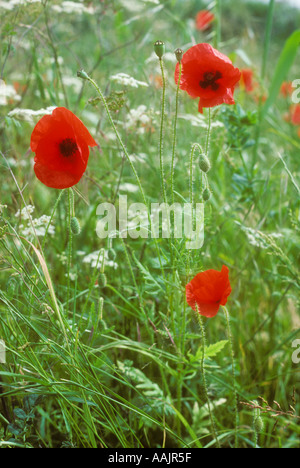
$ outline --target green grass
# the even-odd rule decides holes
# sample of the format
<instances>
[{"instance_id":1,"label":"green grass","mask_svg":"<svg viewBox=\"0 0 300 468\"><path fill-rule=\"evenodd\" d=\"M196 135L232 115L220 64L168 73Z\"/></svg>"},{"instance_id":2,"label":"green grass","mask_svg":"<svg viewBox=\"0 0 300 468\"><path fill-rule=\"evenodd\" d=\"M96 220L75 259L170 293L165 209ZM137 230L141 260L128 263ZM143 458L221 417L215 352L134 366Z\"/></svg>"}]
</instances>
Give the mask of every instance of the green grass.
<instances>
[{"instance_id":1,"label":"green grass","mask_svg":"<svg viewBox=\"0 0 300 468\"><path fill-rule=\"evenodd\" d=\"M6 343L6 364L0 364L0 448L41 447L211 448L219 444L224 448L242 447L299 448L299 364L292 363L293 341L300 338L299 293L299 138L296 127L283 119L292 102L277 93L282 80L300 79L299 52L295 44L297 21L295 12L275 4L273 21L267 5L240 7L238 1L215 2L214 11L219 17L215 28L203 34L193 28L194 15L206 2L171 0L133 12L117 1L84 2L86 6L98 6L95 14L52 13L50 2L36 3L9 11L1 10L1 77L9 86L14 84L21 100L8 99L7 105L0 105L1 172L0 229L0 339ZM161 118L162 92L154 78L161 73L159 60L148 61L156 40L164 40L167 54L179 47L186 51L195 41L215 44L241 68L253 67L260 92L270 95L266 103L238 88L235 92L236 105L212 108L210 145L207 141L208 109L199 122L198 103L181 90L178 94L178 119L175 115L177 88L173 78L176 61L164 60L166 83L163 122ZM32 171L33 154L29 150L31 132L37 117L31 123L8 115L15 107L36 110L52 106L66 106L82 119L100 146L91 150L87 171L74 190L59 192L41 185ZM112 243L97 238L97 206L102 202L118 203L119 193L128 195L128 203L164 201L160 174L164 173L166 197L170 202L173 182L175 202L200 201L204 183L208 183L213 195L205 204L205 237L201 250L186 250L183 239L113 239ZM214 319L203 319L203 328L185 299L185 285L198 272L212 268L220 270L223 264L229 267L232 293L228 301L232 342L228 341L228 318L222 307ZM29 234L30 222L14 215L26 207L36 207L31 218L52 217L55 234L50 230L45 238ZM121 71L150 85L136 89L117 84L109 78ZM212 166L205 181L197 165L199 146L208 150ZM146 105L147 124L128 126L130 111ZM108 281L104 288L98 285L102 253L112 257L104 272ZM74 236L70 228L73 201L82 232ZM92 83L76 77L79 69L84 69L104 94L100 97ZM238 400L238 425L236 430L235 392ZM95 264L82 261L93 252ZM170 169L174 157L174 181ZM202 347L204 330L207 347ZM65 80L72 77L76 86ZM174 121L178 128L174 139Z\"/></svg>"}]
</instances>

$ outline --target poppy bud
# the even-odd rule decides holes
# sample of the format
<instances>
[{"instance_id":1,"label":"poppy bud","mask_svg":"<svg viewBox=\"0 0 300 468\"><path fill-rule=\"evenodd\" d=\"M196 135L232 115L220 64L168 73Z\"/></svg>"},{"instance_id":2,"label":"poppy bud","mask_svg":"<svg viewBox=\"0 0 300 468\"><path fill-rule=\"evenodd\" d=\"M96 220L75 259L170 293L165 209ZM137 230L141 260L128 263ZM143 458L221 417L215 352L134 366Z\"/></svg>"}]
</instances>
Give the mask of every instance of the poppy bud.
<instances>
[{"instance_id":1,"label":"poppy bud","mask_svg":"<svg viewBox=\"0 0 300 468\"><path fill-rule=\"evenodd\" d=\"M70 227L71 225L71 230L74 235L79 235L81 231L81 228L78 219L76 217L72 217L71 220Z\"/></svg>"},{"instance_id":2,"label":"poppy bud","mask_svg":"<svg viewBox=\"0 0 300 468\"><path fill-rule=\"evenodd\" d=\"M253 424L255 432L259 433L262 432L264 426L262 418L259 416L255 418Z\"/></svg>"},{"instance_id":3,"label":"poppy bud","mask_svg":"<svg viewBox=\"0 0 300 468\"><path fill-rule=\"evenodd\" d=\"M106 287L107 283L107 279L105 273L100 273L98 277L98 284L100 288L102 288Z\"/></svg>"},{"instance_id":4,"label":"poppy bud","mask_svg":"<svg viewBox=\"0 0 300 468\"><path fill-rule=\"evenodd\" d=\"M184 53L182 49L179 48L174 51L177 61L180 63L182 59L183 55L183 53Z\"/></svg>"},{"instance_id":5,"label":"poppy bud","mask_svg":"<svg viewBox=\"0 0 300 468\"><path fill-rule=\"evenodd\" d=\"M114 249L113 248L109 248L108 253L108 259L114 261L116 258L116 253Z\"/></svg>"},{"instance_id":6,"label":"poppy bud","mask_svg":"<svg viewBox=\"0 0 300 468\"><path fill-rule=\"evenodd\" d=\"M206 155L203 153L202 153L199 158L199 166L202 172L206 173L210 170L211 166L210 162Z\"/></svg>"},{"instance_id":7,"label":"poppy bud","mask_svg":"<svg viewBox=\"0 0 300 468\"><path fill-rule=\"evenodd\" d=\"M159 58L160 59L162 58L165 52L165 44L161 41L159 40L154 43L154 50L156 54Z\"/></svg>"},{"instance_id":8,"label":"poppy bud","mask_svg":"<svg viewBox=\"0 0 300 468\"><path fill-rule=\"evenodd\" d=\"M210 199L211 195L211 191L207 188L206 187L203 191L202 196L204 201L208 201Z\"/></svg>"},{"instance_id":9,"label":"poppy bud","mask_svg":"<svg viewBox=\"0 0 300 468\"><path fill-rule=\"evenodd\" d=\"M82 69L77 71L77 76L83 79L89 79L89 77L86 72Z\"/></svg>"}]
</instances>

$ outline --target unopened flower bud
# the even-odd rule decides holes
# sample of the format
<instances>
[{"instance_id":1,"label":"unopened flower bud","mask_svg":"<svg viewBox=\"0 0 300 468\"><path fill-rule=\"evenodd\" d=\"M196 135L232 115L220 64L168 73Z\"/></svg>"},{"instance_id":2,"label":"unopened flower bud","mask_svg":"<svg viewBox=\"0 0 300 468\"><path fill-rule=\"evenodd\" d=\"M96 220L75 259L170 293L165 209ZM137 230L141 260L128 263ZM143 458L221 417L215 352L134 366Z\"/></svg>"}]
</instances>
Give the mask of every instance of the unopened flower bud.
<instances>
[{"instance_id":1,"label":"unopened flower bud","mask_svg":"<svg viewBox=\"0 0 300 468\"><path fill-rule=\"evenodd\" d=\"M207 188L206 187L203 191L202 196L204 201L208 201L210 199L211 195L211 191Z\"/></svg>"},{"instance_id":2,"label":"unopened flower bud","mask_svg":"<svg viewBox=\"0 0 300 468\"><path fill-rule=\"evenodd\" d=\"M79 235L81 231L80 225L78 219L76 217L72 217L71 220L70 227L71 225L71 230L74 235Z\"/></svg>"},{"instance_id":3,"label":"unopened flower bud","mask_svg":"<svg viewBox=\"0 0 300 468\"><path fill-rule=\"evenodd\" d=\"M98 277L98 284L100 288L102 288L106 287L107 283L107 279L105 273L100 273Z\"/></svg>"},{"instance_id":4,"label":"unopened flower bud","mask_svg":"<svg viewBox=\"0 0 300 468\"><path fill-rule=\"evenodd\" d=\"M210 162L206 155L203 153L201 153L199 159L199 166L202 172L206 173L210 170L211 166Z\"/></svg>"},{"instance_id":5,"label":"unopened flower bud","mask_svg":"<svg viewBox=\"0 0 300 468\"><path fill-rule=\"evenodd\" d=\"M89 77L86 72L82 69L77 71L77 76L83 79L89 79Z\"/></svg>"},{"instance_id":6,"label":"unopened flower bud","mask_svg":"<svg viewBox=\"0 0 300 468\"><path fill-rule=\"evenodd\" d=\"M117 255L114 249L113 248L109 248L108 253L108 259L112 261L114 261L116 259L116 255Z\"/></svg>"},{"instance_id":7,"label":"unopened flower bud","mask_svg":"<svg viewBox=\"0 0 300 468\"><path fill-rule=\"evenodd\" d=\"M182 49L178 48L179 49L176 49L174 53L175 53L176 58L179 63L181 62L183 56L183 52L184 53Z\"/></svg>"},{"instance_id":8,"label":"unopened flower bud","mask_svg":"<svg viewBox=\"0 0 300 468\"><path fill-rule=\"evenodd\" d=\"M154 43L154 50L156 54L159 58L160 59L162 58L165 52L165 44L161 41L159 40Z\"/></svg>"}]
</instances>

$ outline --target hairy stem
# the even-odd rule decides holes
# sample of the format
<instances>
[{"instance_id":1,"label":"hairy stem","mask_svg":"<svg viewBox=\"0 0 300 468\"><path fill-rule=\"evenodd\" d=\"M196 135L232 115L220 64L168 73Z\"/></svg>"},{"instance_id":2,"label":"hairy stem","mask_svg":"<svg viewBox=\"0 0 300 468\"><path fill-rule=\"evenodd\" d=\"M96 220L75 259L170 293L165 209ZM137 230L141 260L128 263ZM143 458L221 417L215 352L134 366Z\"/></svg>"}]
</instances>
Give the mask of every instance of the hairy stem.
<instances>
[{"instance_id":1,"label":"hairy stem","mask_svg":"<svg viewBox=\"0 0 300 468\"><path fill-rule=\"evenodd\" d=\"M233 384L234 394L235 416L235 448L238 448L238 425L239 421L238 410L238 400L236 387L235 368L234 356L233 343L231 330L230 325L230 318L229 313L226 307L224 305L223 308L225 313L227 328L227 334L230 346L231 363L232 369L232 374Z\"/></svg>"},{"instance_id":2,"label":"hairy stem","mask_svg":"<svg viewBox=\"0 0 300 468\"><path fill-rule=\"evenodd\" d=\"M211 405L210 399L209 399L207 383L206 378L206 373L204 364L205 354L206 342L206 338L205 329L202 317L199 312L197 307L196 305L197 309L196 311L197 313L198 323L199 323L202 339L202 357L200 366L203 383L204 392L207 405L210 419L211 423L211 427L213 436L216 442L217 447L220 448L220 443L217 434L213 415Z\"/></svg>"}]
</instances>

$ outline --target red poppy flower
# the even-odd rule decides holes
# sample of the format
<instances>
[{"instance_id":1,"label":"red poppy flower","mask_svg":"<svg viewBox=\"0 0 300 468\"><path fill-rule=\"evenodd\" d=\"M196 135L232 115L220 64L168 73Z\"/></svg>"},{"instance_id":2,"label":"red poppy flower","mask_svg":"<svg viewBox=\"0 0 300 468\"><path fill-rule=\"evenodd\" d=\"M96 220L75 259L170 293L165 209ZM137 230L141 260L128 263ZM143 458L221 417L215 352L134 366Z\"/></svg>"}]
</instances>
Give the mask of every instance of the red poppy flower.
<instances>
[{"instance_id":1,"label":"red poppy flower","mask_svg":"<svg viewBox=\"0 0 300 468\"><path fill-rule=\"evenodd\" d=\"M211 269L197 274L186 286L186 298L188 303L195 312L198 308L198 312L202 315L210 318L215 316L219 309L220 305L226 305L228 296L229 296L232 290L229 280L229 268L223 265L221 271L221 272Z\"/></svg>"},{"instance_id":2,"label":"red poppy flower","mask_svg":"<svg viewBox=\"0 0 300 468\"><path fill-rule=\"evenodd\" d=\"M196 16L196 28L199 30L204 31L208 29L211 25L212 21L216 18L215 17L210 11L206 10L202 10L198 12Z\"/></svg>"},{"instance_id":3,"label":"red poppy flower","mask_svg":"<svg viewBox=\"0 0 300 468\"><path fill-rule=\"evenodd\" d=\"M34 166L34 170L37 177L42 183L51 188L62 189L70 187L78 183L85 171L87 166L89 155L89 146L96 146L97 144L81 121L72 112L67 109L62 107L57 107L52 113L52 115L46 115L41 118L35 127L32 133L30 146L32 151L35 152Z\"/></svg>"},{"instance_id":4,"label":"red poppy flower","mask_svg":"<svg viewBox=\"0 0 300 468\"><path fill-rule=\"evenodd\" d=\"M244 88L246 92L250 92L253 91L254 87L253 80L253 71L250 69L241 69L241 75L240 82L239 82L242 88Z\"/></svg>"},{"instance_id":5,"label":"red poppy flower","mask_svg":"<svg viewBox=\"0 0 300 468\"><path fill-rule=\"evenodd\" d=\"M293 91L293 87L291 82L283 82L280 89L280 93L285 97L292 95Z\"/></svg>"},{"instance_id":6,"label":"red poppy flower","mask_svg":"<svg viewBox=\"0 0 300 468\"><path fill-rule=\"evenodd\" d=\"M200 97L198 111L203 113L203 107L213 107L223 103L230 104L235 104L233 96L235 86L240 79L241 74L238 68L235 68L229 58L215 49L210 44L202 43L191 47L187 52L183 54L182 62L182 71L180 83L180 88L188 93L193 98ZM179 74L179 64L177 63L175 71L175 81L177 85Z\"/></svg>"},{"instance_id":7,"label":"red poppy flower","mask_svg":"<svg viewBox=\"0 0 300 468\"><path fill-rule=\"evenodd\" d=\"M292 106L291 111L291 122L295 125L300 125L300 105L298 104L299 105Z\"/></svg>"}]
</instances>

